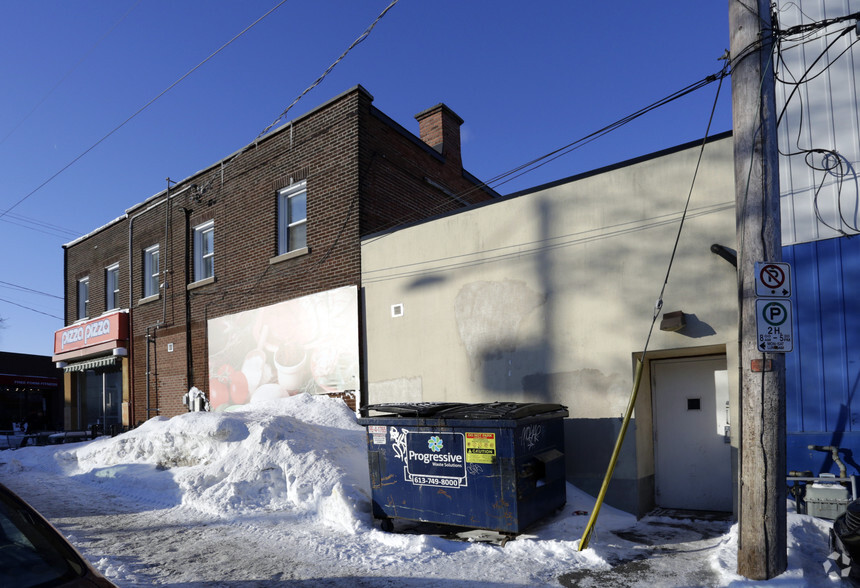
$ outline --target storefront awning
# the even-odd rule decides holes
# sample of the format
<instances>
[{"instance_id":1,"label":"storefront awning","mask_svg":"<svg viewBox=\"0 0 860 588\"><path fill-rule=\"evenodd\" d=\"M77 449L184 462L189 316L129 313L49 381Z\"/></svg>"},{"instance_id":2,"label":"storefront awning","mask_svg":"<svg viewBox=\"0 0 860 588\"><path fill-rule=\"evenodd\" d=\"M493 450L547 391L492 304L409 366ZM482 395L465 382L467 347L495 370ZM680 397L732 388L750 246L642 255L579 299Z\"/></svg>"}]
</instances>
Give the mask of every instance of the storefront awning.
<instances>
[{"instance_id":1,"label":"storefront awning","mask_svg":"<svg viewBox=\"0 0 860 588\"><path fill-rule=\"evenodd\" d=\"M69 364L63 368L64 372L80 372L102 368L109 368L118 365L122 357L110 355L112 356L108 356L95 358L84 361Z\"/></svg>"}]
</instances>

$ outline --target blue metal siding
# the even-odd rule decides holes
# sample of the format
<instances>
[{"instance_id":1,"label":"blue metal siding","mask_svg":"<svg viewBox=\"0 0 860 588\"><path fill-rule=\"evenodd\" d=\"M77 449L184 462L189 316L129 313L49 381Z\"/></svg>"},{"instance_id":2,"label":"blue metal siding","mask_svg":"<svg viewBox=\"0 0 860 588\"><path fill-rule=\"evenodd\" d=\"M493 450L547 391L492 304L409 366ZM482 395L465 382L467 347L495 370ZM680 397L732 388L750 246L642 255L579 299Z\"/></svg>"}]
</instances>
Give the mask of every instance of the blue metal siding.
<instances>
[{"instance_id":1,"label":"blue metal siding","mask_svg":"<svg viewBox=\"0 0 860 588\"><path fill-rule=\"evenodd\" d=\"M849 450L843 454L849 466L849 473L860 473L860 468L853 458L853 449L857 449L860 460L860 399L857 394L860 383L860 306L856 303L860 290L860 238L837 238L788 246L783 248L783 259L792 265L794 351L786 355L787 430L788 469L809 469L814 472L827 471L837 473L828 455L807 450L809 444L838 446Z\"/></svg>"}]
</instances>

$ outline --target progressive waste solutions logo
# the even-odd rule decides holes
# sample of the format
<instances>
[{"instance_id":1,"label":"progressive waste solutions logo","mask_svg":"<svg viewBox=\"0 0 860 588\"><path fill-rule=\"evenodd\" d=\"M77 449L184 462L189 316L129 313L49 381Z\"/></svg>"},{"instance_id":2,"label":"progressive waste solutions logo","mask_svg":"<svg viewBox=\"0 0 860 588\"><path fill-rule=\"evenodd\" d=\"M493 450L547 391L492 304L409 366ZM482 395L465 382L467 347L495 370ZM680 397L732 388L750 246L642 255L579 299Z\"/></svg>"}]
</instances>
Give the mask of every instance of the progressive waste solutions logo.
<instances>
[{"instance_id":1,"label":"progressive waste solutions logo","mask_svg":"<svg viewBox=\"0 0 860 588\"><path fill-rule=\"evenodd\" d=\"M428 447L431 451L435 452L439 452L443 449L444 444L442 440L439 436L433 435L428 441Z\"/></svg>"},{"instance_id":2,"label":"progressive waste solutions logo","mask_svg":"<svg viewBox=\"0 0 860 588\"><path fill-rule=\"evenodd\" d=\"M414 432L403 429L398 431L392 426L391 435L396 455L404 461L404 480L415 485L457 488L467 485L467 479L464 435L460 433L426 432Z\"/></svg>"}]
</instances>

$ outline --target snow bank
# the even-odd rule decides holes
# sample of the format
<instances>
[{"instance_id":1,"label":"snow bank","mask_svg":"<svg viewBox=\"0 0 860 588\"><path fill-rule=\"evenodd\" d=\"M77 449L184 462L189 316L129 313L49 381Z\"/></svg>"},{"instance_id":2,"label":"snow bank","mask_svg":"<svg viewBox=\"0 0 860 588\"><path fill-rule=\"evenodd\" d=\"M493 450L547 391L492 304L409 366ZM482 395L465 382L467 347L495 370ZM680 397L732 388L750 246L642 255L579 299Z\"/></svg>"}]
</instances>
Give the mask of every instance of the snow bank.
<instances>
[{"instance_id":1,"label":"snow bank","mask_svg":"<svg viewBox=\"0 0 860 588\"><path fill-rule=\"evenodd\" d=\"M22 455L18 467L43 469L52 467L44 457L54 453L53 467L61 468L66 475L85 477L89 481L111 487L113 491L159 505L183 504L205 513L226 517L262 511L279 511L318 519L353 533L367 520L370 509L365 434L364 428L357 424L355 416L342 401L322 396L299 395L289 398L241 407L234 411L220 413L194 412L171 418L155 417L134 430L114 438L104 438L65 450L50 448Z\"/></svg>"}]
</instances>

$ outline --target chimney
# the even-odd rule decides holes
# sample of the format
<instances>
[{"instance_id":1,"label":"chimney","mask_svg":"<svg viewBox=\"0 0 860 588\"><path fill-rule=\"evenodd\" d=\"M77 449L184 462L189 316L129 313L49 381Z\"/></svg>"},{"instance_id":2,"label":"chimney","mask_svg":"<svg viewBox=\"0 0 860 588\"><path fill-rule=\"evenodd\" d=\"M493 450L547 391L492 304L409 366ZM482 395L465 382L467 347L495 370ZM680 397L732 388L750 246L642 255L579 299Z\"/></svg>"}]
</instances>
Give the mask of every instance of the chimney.
<instances>
[{"instance_id":1,"label":"chimney","mask_svg":"<svg viewBox=\"0 0 860 588\"><path fill-rule=\"evenodd\" d=\"M460 126L465 121L444 104L440 103L414 116L419 121L419 131L421 140L438 152L450 162L462 168L460 140Z\"/></svg>"}]
</instances>

